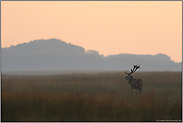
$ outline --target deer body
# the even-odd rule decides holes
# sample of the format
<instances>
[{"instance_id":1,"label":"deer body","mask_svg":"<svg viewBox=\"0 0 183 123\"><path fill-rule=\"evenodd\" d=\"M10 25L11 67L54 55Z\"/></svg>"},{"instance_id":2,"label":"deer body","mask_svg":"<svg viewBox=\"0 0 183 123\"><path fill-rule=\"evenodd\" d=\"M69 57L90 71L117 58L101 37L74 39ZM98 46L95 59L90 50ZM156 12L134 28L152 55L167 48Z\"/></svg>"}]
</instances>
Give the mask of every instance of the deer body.
<instances>
[{"instance_id":1,"label":"deer body","mask_svg":"<svg viewBox=\"0 0 183 123\"><path fill-rule=\"evenodd\" d=\"M128 80L130 85L131 85L132 92L134 88L135 89L136 89L140 91L142 90L142 80L140 79L134 79L131 74L135 72L139 67L140 69L140 65L138 66L139 65L134 65L134 68L130 70L132 71L130 73L126 73L126 70L125 72L128 76L125 77L125 80Z\"/></svg>"},{"instance_id":2,"label":"deer body","mask_svg":"<svg viewBox=\"0 0 183 123\"><path fill-rule=\"evenodd\" d=\"M142 90L142 80L140 79L135 79L130 75L129 75L125 77L125 80L128 80L130 85L131 85L131 88L133 92L133 89L136 89L140 91Z\"/></svg>"}]
</instances>

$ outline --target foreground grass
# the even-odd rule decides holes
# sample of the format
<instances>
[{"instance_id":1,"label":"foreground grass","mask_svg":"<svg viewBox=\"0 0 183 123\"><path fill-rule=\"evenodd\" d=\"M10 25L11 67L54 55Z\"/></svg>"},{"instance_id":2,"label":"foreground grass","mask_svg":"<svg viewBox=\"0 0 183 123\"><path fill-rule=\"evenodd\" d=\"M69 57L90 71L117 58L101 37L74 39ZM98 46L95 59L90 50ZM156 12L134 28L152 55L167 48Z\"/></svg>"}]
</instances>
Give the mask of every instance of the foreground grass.
<instances>
[{"instance_id":1,"label":"foreground grass","mask_svg":"<svg viewBox=\"0 0 183 123\"><path fill-rule=\"evenodd\" d=\"M181 72L144 72L135 74L133 78L141 78L144 84L142 93L135 91L132 93L128 82L123 80L126 75L121 72L117 72L113 73L84 74L55 75L51 75L47 76L43 75L39 76L18 76L2 75L2 95L1 99L2 107L2 121L145 121L168 120L175 120L182 121L182 111Z\"/></svg>"}]
</instances>

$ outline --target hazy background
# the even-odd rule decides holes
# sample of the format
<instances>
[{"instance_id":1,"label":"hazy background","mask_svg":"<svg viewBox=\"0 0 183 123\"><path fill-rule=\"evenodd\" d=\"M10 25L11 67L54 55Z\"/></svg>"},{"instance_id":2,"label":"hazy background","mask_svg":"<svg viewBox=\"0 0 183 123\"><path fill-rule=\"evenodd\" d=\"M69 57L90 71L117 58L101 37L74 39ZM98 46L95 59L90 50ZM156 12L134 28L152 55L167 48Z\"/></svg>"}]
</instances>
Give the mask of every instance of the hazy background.
<instances>
[{"instance_id":1,"label":"hazy background","mask_svg":"<svg viewBox=\"0 0 183 123\"><path fill-rule=\"evenodd\" d=\"M12 45L16 45L20 43L28 42L37 39L46 39L55 38L79 46L83 47L86 51L91 49L97 51L101 55L105 56L124 53L125 54L138 54L146 55L166 54L172 60L177 63L182 61L182 1L114 1L102 1L104 2L96 1L17 1L1 1L1 42L2 48L9 47Z\"/></svg>"},{"instance_id":2,"label":"hazy background","mask_svg":"<svg viewBox=\"0 0 183 123\"><path fill-rule=\"evenodd\" d=\"M8 48L3 48L2 53L2 71L23 71L23 75L25 71L51 71L57 71L57 74L62 72L75 71L85 71L85 72L89 70L94 72L99 71L121 71L126 70L130 71L133 64L140 64L141 66L140 71L181 71L181 63L176 63L170 59L170 57L164 54L148 55L121 54L104 56L99 54L98 51L92 50L87 50L82 47L65 42L61 40L56 39L42 40L34 40L28 43L20 44L16 46L12 46Z\"/></svg>"}]
</instances>

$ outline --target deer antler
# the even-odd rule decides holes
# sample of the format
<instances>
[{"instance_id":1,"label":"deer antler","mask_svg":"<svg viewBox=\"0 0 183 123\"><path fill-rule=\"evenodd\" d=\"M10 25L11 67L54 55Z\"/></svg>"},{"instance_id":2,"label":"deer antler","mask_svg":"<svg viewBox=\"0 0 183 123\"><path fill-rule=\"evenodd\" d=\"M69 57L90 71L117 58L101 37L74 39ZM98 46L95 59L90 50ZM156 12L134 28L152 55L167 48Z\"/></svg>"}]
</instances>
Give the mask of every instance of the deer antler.
<instances>
[{"instance_id":1,"label":"deer antler","mask_svg":"<svg viewBox=\"0 0 183 123\"><path fill-rule=\"evenodd\" d=\"M140 68L140 64L139 66L137 65L132 65L134 66L133 70L132 68L130 73L127 73L126 71L124 72L128 75L131 75L133 73L139 68Z\"/></svg>"}]
</instances>

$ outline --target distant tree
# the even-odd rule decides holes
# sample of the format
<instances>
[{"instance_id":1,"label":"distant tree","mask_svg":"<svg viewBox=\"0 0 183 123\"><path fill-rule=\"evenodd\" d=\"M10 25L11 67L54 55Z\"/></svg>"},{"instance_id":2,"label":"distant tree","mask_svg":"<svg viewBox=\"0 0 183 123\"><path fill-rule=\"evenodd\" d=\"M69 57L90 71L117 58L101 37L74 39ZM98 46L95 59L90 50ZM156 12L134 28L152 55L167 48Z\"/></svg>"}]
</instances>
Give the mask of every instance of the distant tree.
<instances>
[{"instance_id":1,"label":"distant tree","mask_svg":"<svg viewBox=\"0 0 183 123\"><path fill-rule=\"evenodd\" d=\"M92 54L94 54L99 55L98 51L92 50L88 50L87 53Z\"/></svg>"}]
</instances>

